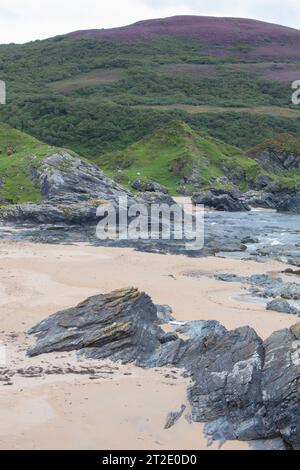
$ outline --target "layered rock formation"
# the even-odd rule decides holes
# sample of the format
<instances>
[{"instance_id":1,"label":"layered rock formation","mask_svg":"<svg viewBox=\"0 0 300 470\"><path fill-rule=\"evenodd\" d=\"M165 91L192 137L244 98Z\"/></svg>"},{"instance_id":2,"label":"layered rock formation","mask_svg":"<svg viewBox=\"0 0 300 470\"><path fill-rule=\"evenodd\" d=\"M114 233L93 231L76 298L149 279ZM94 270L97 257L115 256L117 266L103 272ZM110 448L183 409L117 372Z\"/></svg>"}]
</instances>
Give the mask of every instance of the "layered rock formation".
<instances>
[{"instance_id":1,"label":"layered rock formation","mask_svg":"<svg viewBox=\"0 0 300 470\"><path fill-rule=\"evenodd\" d=\"M96 220L96 209L100 204L116 203L119 196L125 196L132 197L129 193L106 177L100 169L85 160L72 156L68 152L63 151L44 158L43 163L32 170L36 186L41 190L42 202L20 204L3 206L0 210L0 220L21 223L47 223L84 224Z\"/></svg>"},{"instance_id":2,"label":"layered rock formation","mask_svg":"<svg viewBox=\"0 0 300 470\"><path fill-rule=\"evenodd\" d=\"M165 335L158 323L157 311L149 296L132 288L115 291L109 294L92 297L75 307L56 314L43 321L31 330L30 333L39 335L37 345L28 351L31 356L53 351L80 350L93 357L102 358L108 357L125 362L131 362L135 361L142 362L152 354L159 347L160 339Z\"/></svg>"},{"instance_id":3,"label":"layered rock formation","mask_svg":"<svg viewBox=\"0 0 300 470\"><path fill-rule=\"evenodd\" d=\"M36 335L37 340L36 345L29 349L28 354L32 356L53 351L65 351L76 350L81 354L95 358L109 358L126 362L132 362L145 367L154 367L171 365L185 368L191 375L192 383L188 390L188 396L192 409L191 419L206 422L206 432L213 439L235 439L248 440L282 438L286 446L296 449L300 449L300 401L299 394L300 372L300 324L274 333L265 341L258 337L254 330L247 326L229 332L216 321L197 321L176 325L174 333L165 333L159 325L161 321L157 315L157 308L152 302L149 296L133 288L129 288L90 298L73 308L58 312L31 329L30 333ZM183 333L187 339L181 339L177 333Z\"/></svg>"},{"instance_id":4,"label":"layered rock formation","mask_svg":"<svg viewBox=\"0 0 300 470\"><path fill-rule=\"evenodd\" d=\"M57 224L76 225L83 225L97 222L96 212L98 206L112 204L117 208L119 197L126 196L129 205L138 202L148 203L153 202L162 202L173 203L172 199L162 194L155 194L148 196L136 198L130 193L110 179L96 166L84 159L72 156L66 150L44 158L41 164L32 170L36 186L41 189L42 201L37 203L28 203L3 206L0 210L0 220L17 223Z\"/></svg>"},{"instance_id":5,"label":"layered rock formation","mask_svg":"<svg viewBox=\"0 0 300 470\"><path fill-rule=\"evenodd\" d=\"M231 190L213 189L206 192L193 194L192 199L193 204L202 204L213 209L221 211L229 211L233 212L242 211L249 211L250 209L249 205L243 201L243 197L241 192L233 189Z\"/></svg>"},{"instance_id":6,"label":"layered rock formation","mask_svg":"<svg viewBox=\"0 0 300 470\"><path fill-rule=\"evenodd\" d=\"M291 134L279 134L274 138L259 145L248 152L248 155L259 163L262 168L271 173L276 173L280 174L282 171L289 170L296 170L300 169L300 155L299 140Z\"/></svg>"},{"instance_id":7,"label":"layered rock formation","mask_svg":"<svg viewBox=\"0 0 300 470\"><path fill-rule=\"evenodd\" d=\"M217 210L228 211L243 211L248 210L252 207L258 207L277 210L281 212L285 212L300 213L300 188L297 177L297 172L300 168L300 142L295 136L288 134L279 134L271 140L266 141L250 150L246 153L247 157L259 165L260 171L254 170L255 177L247 172L243 174L237 173L237 168L231 168L225 172L227 174L216 181L216 188L194 193L192 199L195 204L200 203ZM241 192L241 183L244 183L244 188Z\"/></svg>"},{"instance_id":8,"label":"layered rock formation","mask_svg":"<svg viewBox=\"0 0 300 470\"><path fill-rule=\"evenodd\" d=\"M227 189L212 189L208 191L193 193L192 198L193 204L203 204L207 207L220 211L236 212L243 211L249 211L251 207L256 208L274 209L280 212L300 213L300 192L294 188L290 189L288 187L284 188L278 188L275 186L271 185L263 190L250 190L244 193L240 192L237 188Z\"/></svg>"}]
</instances>

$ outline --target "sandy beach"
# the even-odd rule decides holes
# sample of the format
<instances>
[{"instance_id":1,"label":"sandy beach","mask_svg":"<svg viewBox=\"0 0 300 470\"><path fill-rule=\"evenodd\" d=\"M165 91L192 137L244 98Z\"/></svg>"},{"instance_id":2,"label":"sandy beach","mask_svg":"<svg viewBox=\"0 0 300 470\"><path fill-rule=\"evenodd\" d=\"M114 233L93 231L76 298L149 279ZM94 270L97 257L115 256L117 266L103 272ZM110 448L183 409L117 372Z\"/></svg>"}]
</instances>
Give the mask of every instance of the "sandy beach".
<instances>
[{"instance_id":1,"label":"sandy beach","mask_svg":"<svg viewBox=\"0 0 300 470\"><path fill-rule=\"evenodd\" d=\"M104 361L79 359L72 353L54 353L33 358L26 357L26 349L33 341L26 333L34 324L59 310L75 305L89 296L132 285L148 293L155 303L171 305L176 320L210 319L218 320L229 329L250 324L263 339L276 330L290 326L298 321L297 316L266 311L264 303L253 302L246 294L246 287L238 283L227 283L208 278L213 274L226 272L243 275L268 273L274 276L287 266L276 262L260 263L217 258L192 259L182 256L141 253L128 249L102 247L98 248L82 245L64 246L6 242L0 242L0 341L6 348L6 363L2 368L15 372L11 378L0 382L1 411L0 434L0 449L208 449L202 423L189 424L184 415L172 428L164 430L167 413L179 410L182 403L187 405L186 392L188 380L182 376L182 371L165 369L145 370ZM249 445L244 442L226 442L224 449L246 449ZM186 276L190 272L200 272L202 276L198 278ZM215 443L210 449L219 447Z\"/></svg>"}]
</instances>

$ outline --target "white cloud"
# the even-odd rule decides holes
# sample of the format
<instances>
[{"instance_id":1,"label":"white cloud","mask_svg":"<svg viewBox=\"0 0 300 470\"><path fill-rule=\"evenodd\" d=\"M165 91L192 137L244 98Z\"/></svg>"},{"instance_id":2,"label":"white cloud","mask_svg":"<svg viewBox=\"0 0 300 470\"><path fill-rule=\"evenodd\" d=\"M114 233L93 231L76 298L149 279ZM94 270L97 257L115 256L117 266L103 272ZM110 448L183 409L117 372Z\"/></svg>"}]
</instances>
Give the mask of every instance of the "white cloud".
<instances>
[{"instance_id":1,"label":"white cloud","mask_svg":"<svg viewBox=\"0 0 300 470\"><path fill-rule=\"evenodd\" d=\"M299 0L287 0L283 3L278 0L245 0L241 1L233 0L175 0L72 0L0 0L0 43L19 42L45 38L79 29L104 28L126 25L140 20L175 15L186 15L193 14L217 16L235 16L255 18L300 28L300 21L298 13L299 8Z\"/></svg>"}]
</instances>

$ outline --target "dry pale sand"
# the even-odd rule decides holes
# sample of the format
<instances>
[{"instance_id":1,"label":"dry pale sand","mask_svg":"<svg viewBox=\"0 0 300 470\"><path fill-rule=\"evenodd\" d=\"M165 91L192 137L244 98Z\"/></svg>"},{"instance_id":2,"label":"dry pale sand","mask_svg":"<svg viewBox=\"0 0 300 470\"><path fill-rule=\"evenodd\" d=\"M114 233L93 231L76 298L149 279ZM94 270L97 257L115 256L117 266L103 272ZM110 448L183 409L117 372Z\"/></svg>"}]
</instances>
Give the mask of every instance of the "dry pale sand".
<instances>
[{"instance_id":1,"label":"dry pale sand","mask_svg":"<svg viewBox=\"0 0 300 470\"><path fill-rule=\"evenodd\" d=\"M0 449L207 449L202 425L197 423L189 424L184 416L169 430L163 429L168 412L179 410L181 404L187 404L186 395L187 379L182 378L181 371L161 369L147 370L113 364L107 361L78 360L73 353L50 354L30 359L25 356L26 349L32 340L24 333L35 323L60 309L72 306L89 296L132 285L150 294L154 302L170 304L177 320L208 319L218 320L228 328L249 324L264 338L275 330L289 326L299 319L295 316L266 311L263 304L254 303L245 296L245 287L237 283L226 283L204 277L198 278L187 277L184 273L198 271L207 275L224 272L246 275L269 272L275 275L283 269L283 265L275 262L265 264L216 258L190 259L183 256L152 254L136 252L130 249L108 248L96 248L82 245L72 246L43 245L6 242L0 242L0 339L6 347L7 359L6 368L12 375L0 383L1 410L0 431ZM243 449L248 447L246 443L228 442L222 448Z\"/></svg>"}]
</instances>

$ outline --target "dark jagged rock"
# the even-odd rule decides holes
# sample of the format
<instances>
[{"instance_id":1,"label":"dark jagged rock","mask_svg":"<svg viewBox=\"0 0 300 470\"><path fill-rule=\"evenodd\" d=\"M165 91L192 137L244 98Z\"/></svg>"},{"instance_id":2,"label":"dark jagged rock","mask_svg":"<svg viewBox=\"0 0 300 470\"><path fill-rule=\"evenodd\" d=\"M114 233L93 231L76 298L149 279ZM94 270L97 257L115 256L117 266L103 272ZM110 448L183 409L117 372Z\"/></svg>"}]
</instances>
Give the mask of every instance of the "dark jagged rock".
<instances>
[{"instance_id":1,"label":"dark jagged rock","mask_svg":"<svg viewBox=\"0 0 300 470\"><path fill-rule=\"evenodd\" d=\"M300 195L299 190L281 187L278 188L276 182L270 181L267 186L260 183L259 188L257 186L253 189L242 193L236 189L212 189L208 191L199 192L192 195L192 202L195 204L202 204L210 208L220 211L236 212L243 211L248 211L252 208L261 208L277 210L279 212L300 213ZM268 182L264 177L264 183Z\"/></svg>"},{"instance_id":2,"label":"dark jagged rock","mask_svg":"<svg viewBox=\"0 0 300 470\"><path fill-rule=\"evenodd\" d=\"M165 424L164 429L168 429L172 427L181 417L186 409L186 405L183 405L182 403L180 410L177 412L170 412L167 417L166 419L166 423Z\"/></svg>"},{"instance_id":3,"label":"dark jagged rock","mask_svg":"<svg viewBox=\"0 0 300 470\"><path fill-rule=\"evenodd\" d=\"M11 222L18 224L53 224L76 225L84 225L92 222L96 223L97 221L96 212L99 205L93 201L81 202L62 200L57 200L53 199L48 201L37 203L26 203L18 205L11 205L5 206L0 209L0 221Z\"/></svg>"},{"instance_id":4,"label":"dark jagged rock","mask_svg":"<svg viewBox=\"0 0 300 470\"><path fill-rule=\"evenodd\" d=\"M217 322L209 321L189 322L185 324L175 324L176 331L188 337L184 340L178 337L176 333L165 333L158 324L157 310L150 297L131 288L89 298L76 307L58 313L41 322L30 331L37 336L37 344L27 352L31 356L52 351L78 350L89 357L133 362L144 367L175 366L186 368L192 380L187 394L192 408L192 420L206 422L206 434L213 439L232 439L249 440L282 438L285 444L295 449L300 449L300 398L299 394L300 372L300 323L290 328L276 332L264 341L248 326L229 331ZM167 422L171 424L178 415L171 414ZM264 283L265 278L257 275L257 282Z\"/></svg>"},{"instance_id":5,"label":"dark jagged rock","mask_svg":"<svg viewBox=\"0 0 300 470\"><path fill-rule=\"evenodd\" d=\"M233 274L227 273L219 273L221 274L216 274L214 277L215 279L226 282L245 282L245 278L244 277Z\"/></svg>"},{"instance_id":6,"label":"dark jagged rock","mask_svg":"<svg viewBox=\"0 0 300 470\"><path fill-rule=\"evenodd\" d=\"M231 439L250 440L281 437L290 446L295 449L300 449L300 401L299 396L300 360L299 323L289 330L282 330L273 334L263 343L251 328L247 327L237 329L221 338L214 348L209 350L200 358L193 376L195 383L189 388L189 398L192 405L192 417L198 421L207 421L206 432L211 438L221 440Z\"/></svg>"},{"instance_id":7,"label":"dark jagged rock","mask_svg":"<svg viewBox=\"0 0 300 470\"><path fill-rule=\"evenodd\" d=\"M44 158L42 163L35 171L36 186L40 190L42 197L41 202L10 205L5 206L0 209L0 220L7 222L45 224L52 224L81 225L97 221L96 210L99 205L108 204L117 204L119 197L125 196L129 197L129 202L134 200L131 194L108 178L104 174L100 169L91 163L63 151Z\"/></svg>"},{"instance_id":8,"label":"dark jagged rock","mask_svg":"<svg viewBox=\"0 0 300 470\"><path fill-rule=\"evenodd\" d=\"M169 332L160 337L160 343L163 344L164 344L179 340L178 339L178 337L175 333Z\"/></svg>"},{"instance_id":9,"label":"dark jagged rock","mask_svg":"<svg viewBox=\"0 0 300 470\"><path fill-rule=\"evenodd\" d=\"M241 243L244 244L254 244L259 243L259 240L256 238L254 238L250 236L248 236L241 240Z\"/></svg>"},{"instance_id":10,"label":"dark jagged rock","mask_svg":"<svg viewBox=\"0 0 300 470\"><path fill-rule=\"evenodd\" d=\"M243 327L230 332L222 336L209 348L201 353L193 368L192 376L195 383L189 388L188 395L192 408L192 416L195 421L211 421L225 416L233 422L241 423L255 416L260 408L256 405L260 400L259 372L262 366L263 358L262 341L250 327ZM243 410L241 419L241 409Z\"/></svg>"},{"instance_id":11,"label":"dark jagged rock","mask_svg":"<svg viewBox=\"0 0 300 470\"><path fill-rule=\"evenodd\" d=\"M258 191L266 189L272 182L273 181L271 177L269 175L265 174L261 174L256 180L254 186L255 190L259 190Z\"/></svg>"},{"instance_id":12,"label":"dark jagged rock","mask_svg":"<svg viewBox=\"0 0 300 470\"><path fill-rule=\"evenodd\" d=\"M295 189L286 188L282 188L278 189L275 182L273 188L273 183L271 183L262 191L249 191L243 194L241 199L245 204L254 208L260 208L271 209L275 210L279 212L300 213L300 193Z\"/></svg>"},{"instance_id":13,"label":"dark jagged rock","mask_svg":"<svg viewBox=\"0 0 300 470\"><path fill-rule=\"evenodd\" d=\"M260 145L248 153L249 155L257 161L263 169L271 173L280 173L287 170L300 170L300 154L287 150L277 149L270 140L269 147L260 149ZM291 135L290 138L294 138Z\"/></svg>"},{"instance_id":14,"label":"dark jagged rock","mask_svg":"<svg viewBox=\"0 0 300 470\"><path fill-rule=\"evenodd\" d=\"M109 357L113 359L119 359L125 362L142 362L151 355L160 344L160 338L164 337L164 332L158 325L156 309L149 296L133 288L114 291L109 294L100 295L89 298L76 307L65 310L49 317L30 330L31 334L37 335L37 342L35 346L29 349L28 354L32 356L53 351L81 350L91 357L100 358Z\"/></svg>"},{"instance_id":15,"label":"dark jagged rock","mask_svg":"<svg viewBox=\"0 0 300 470\"><path fill-rule=\"evenodd\" d=\"M223 273L225 274L216 274L213 278L227 282L239 282L245 284L249 284L251 287L250 292L254 295L265 298L270 298L275 299L267 305L271 306L283 309L279 310L274 309L272 310L283 312L286 310L286 313L298 313L298 310L293 308L288 302L284 302L283 299L288 300L300 300L300 284L295 282L284 282L282 278L277 278L267 275L253 275L249 277L237 276L238 275Z\"/></svg>"},{"instance_id":16,"label":"dark jagged rock","mask_svg":"<svg viewBox=\"0 0 300 470\"><path fill-rule=\"evenodd\" d=\"M281 196L278 194L276 195L270 192L265 188L264 191L255 191L251 190L243 194L243 199L246 204L254 208L260 208L271 209L276 210L281 200Z\"/></svg>"},{"instance_id":17,"label":"dark jagged rock","mask_svg":"<svg viewBox=\"0 0 300 470\"><path fill-rule=\"evenodd\" d=\"M283 271L281 272L285 274L290 274L299 276L300 274L300 270L294 270L290 268L288 268Z\"/></svg>"},{"instance_id":18,"label":"dark jagged rock","mask_svg":"<svg viewBox=\"0 0 300 470\"><path fill-rule=\"evenodd\" d=\"M299 313L298 309L292 306L287 300L281 298L277 298L267 303L266 309L278 312L292 314L297 314Z\"/></svg>"},{"instance_id":19,"label":"dark jagged rock","mask_svg":"<svg viewBox=\"0 0 300 470\"><path fill-rule=\"evenodd\" d=\"M300 213L300 193L295 193L297 194L286 195L284 196L278 205L278 210L280 211L287 212Z\"/></svg>"},{"instance_id":20,"label":"dark jagged rock","mask_svg":"<svg viewBox=\"0 0 300 470\"><path fill-rule=\"evenodd\" d=\"M95 199L112 200L116 201L119 195L129 194L128 192L108 178L104 174L97 166L83 159L72 156L64 151L45 158L42 165L38 170L37 176L43 197L47 200L60 197L66 199L71 198L75 201L85 201L93 198Z\"/></svg>"},{"instance_id":21,"label":"dark jagged rock","mask_svg":"<svg viewBox=\"0 0 300 470\"><path fill-rule=\"evenodd\" d=\"M285 263L292 264L296 266L300 266L300 251L298 245L291 245L288 244L284 245L276 245L266 246L257 249L256 253L260 258L265 256L265 258L269 257Z\"/></svg>"},{"instance_id":22,"label":"dark jagged rock","mask_svg":"<svg viewBox=\"0 0 300 470\"><path fill-rule=\"evenodd\" d=\"M265 450L271 451L275 451L273 450L279 451L283 451L288 450L288 448L284 442L282 438L278 437L277 438L260 440L255 440L251 441L250 445L253 450L262 450L267 451Z\"/></svg>"},{"instance_id":23,"label":"dark jagged rock","mask_svg":"<svg viewBox=\"0 0 300 470\"><path fill-rule=\"evenodd\" d=\"M223 190L213 189L207 192L193 194L192 199L193 204L203 204L208 207L221 211L229 211L233 212L240 211L249 211L250 207L246 203L242 201L242 195L239 191L235 190Z\"/></svg>"},{"instance_id":24,"label":"dark jagged rock","mask_svg":"<svg viewBox=\"0 0 300 470\"><path fill-rule=\"evenodd\" d=\"M279 331L272 334L264 343L265 356L264 365L262 371L262 393L266 414L266 427L272 435L278 434L294 449L300 449L300 400L299 393L300 371L300 325L299 323L288 329Z\"/></svg>"},{"instance_id":25,"label":"dark jagged rock","mask_svg":"<svg viewBox=\"0 0 300 470\"><path fill-rule=\"evenodd\" d=\"M160 193L167 194L168 192L167 188L158 183L154 181L137 179L138 180L134 180L131 184L132 188L138 191L143 192L156 192Z\"/></svg>"}]
</instances>

